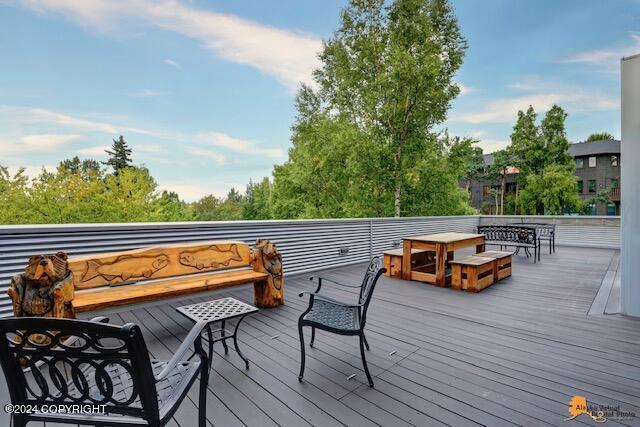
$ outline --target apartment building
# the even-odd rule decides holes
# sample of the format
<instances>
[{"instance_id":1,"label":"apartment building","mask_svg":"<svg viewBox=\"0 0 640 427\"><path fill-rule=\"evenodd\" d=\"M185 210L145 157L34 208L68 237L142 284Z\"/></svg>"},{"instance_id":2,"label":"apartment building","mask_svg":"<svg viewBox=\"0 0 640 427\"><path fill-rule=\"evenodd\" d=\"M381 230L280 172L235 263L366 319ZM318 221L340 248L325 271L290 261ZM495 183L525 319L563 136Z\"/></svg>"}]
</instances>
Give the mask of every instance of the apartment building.
<instances>
[{"instance_id":1,"label":"apartment building","mask_svg":"<svg viewBox=\"0 0 640 427\"><path fill-rule=\"evenodd\" d=\"M588 213L592 215L620 215L620 202L621 198L620 189L620 140L604 140L603 141L585 142L570 145L569 152L574 158L576 162L576 175L578 182L578 191L580 195L588 204ZM486 180L463 183L470 191L471 204L483 213L494 213L496 204L495 195L501 183L497 180L491 181ZM506 185L506 194L515 194L518 171L515 167L507 172ZM603 193L608 195L609 202L599 201L588 203ZM484 158L485 164L489 165L493 164L493 154L486 154ZM492 188L497 189L491 192Z\"/></svg>"}]
</instances>

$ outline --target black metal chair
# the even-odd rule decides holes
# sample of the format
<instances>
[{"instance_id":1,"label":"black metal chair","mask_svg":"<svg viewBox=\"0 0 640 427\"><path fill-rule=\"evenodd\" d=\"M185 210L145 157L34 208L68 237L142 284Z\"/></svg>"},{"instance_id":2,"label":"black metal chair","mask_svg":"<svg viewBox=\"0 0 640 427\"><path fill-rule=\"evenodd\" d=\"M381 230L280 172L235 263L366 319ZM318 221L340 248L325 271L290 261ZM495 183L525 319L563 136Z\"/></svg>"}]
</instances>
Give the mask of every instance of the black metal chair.
<instances>
[{"instance_id":1,"label":"black metal chair","mask_svg":"<svg viewBox=\"0 0 640 427\"><path fill-rule=\"evenodd\" d=\"M305 347L303 331L303 326L310 326L312 330L310 346L314 346L315 328L342 335L359 336L361 356L365 372L368 380L369 386L373 387L373 381L367 366L364 349L370 350L364 332L367 312L373 292L379 278L386 270L383 266L383 262L381 256L372 259L366 271L362 284L358 286L346 285L326 278L318 277L318 286L314 292L303 292L299 294L300 298L307 293L310 297L308 309L299 317L298 326L301 348L301 365L298 379L302 382L305 366ZM319 294L324 280L348 288L359 288L359 296L357 304L342 302ZM314 276L309 279L314 281Z\"/></svg>"},{"instance_id":2,"label":"black metal chair","mask_svg":"<svg viewBox=\"0 0 640 427\"><path fill-rule=\"evenodd\" d=\"M23 427L30 421L52 422L102 426L162 426L168 423L200 373L199 426L206 426L206 395L209 372L208 358L202 347L201 334L206 326L205 322L196 324L170 360L151 360L140 328L131 322L122 326L107 324L107 318L96 318L91 321L51 318L0 318L0 360L6 379L12 404L34 409L31 413L13 413L13 426ZM74 408L66 413L50 410L51 406ZM81 408L92 409L95 413L79 413Z\"/></svg>"}]
</instances>

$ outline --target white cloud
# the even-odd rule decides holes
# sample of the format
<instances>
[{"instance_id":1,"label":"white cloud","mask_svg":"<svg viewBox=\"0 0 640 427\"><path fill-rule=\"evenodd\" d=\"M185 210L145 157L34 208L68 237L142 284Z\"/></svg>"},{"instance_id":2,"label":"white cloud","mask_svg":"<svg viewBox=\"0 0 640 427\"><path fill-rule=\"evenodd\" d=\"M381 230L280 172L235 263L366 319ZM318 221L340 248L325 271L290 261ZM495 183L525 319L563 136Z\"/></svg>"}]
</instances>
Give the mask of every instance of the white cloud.
<instances>
[{"instance_id":1,"label":"white cloud","mask_svg":"<svg viewBox=\"0 0 640 427\"><path fill-rule=\"evenodd\" d=\"M2 154L23 153L47 153L60 151L70 143L78 139L81 135L71 134L32 134L14 138L4 137L0 140L0 150Z\"/></svg>"},{"instance_id":2,"label":"white cloud","mask_svg":"<svg viewBox=\"0 0 640 427\"><path fill-rule=\"evenodd\" d=\"M164 59L162 62L167 65L171 66L178 69L182 69L181 68L180 64L170 59Z\"/></svg>"},{"instance_id":3,"label":"white cloud","mask_svg":"<svg viewBox=\"0 0 640 427\"><path fill-rule=\"evenodd\" d=\"M164 151L164 149L161 145L157 144L134 144L133 146L133 150L139 152L154 153L158 153Z\"/></svg>"},{"instance_id":4,"label":"white cloud","mask_svg":"<svg viewBox=\"0 0 640 427\"><path fill-rule=\"evenodd\" d=\"M311 83L311 71L320 64L316 55L321 48L321 41L318 37L289 30L277 28L251 21L237 16L207 11L173 0L149 0L127 1L92 0L23 0L22 5L38 12L60 12L86 27L121 35L119 24L126 18L141 20L153 25L182 35L197 40L224 60L253 67L262 72L275 78L290 89L295 89L300 81Z\"/></svg>"},{"instance_id":5,"label":"white cloud","mask_svg":"<svg viewBox=\"0 0 640 427\"><path fill-rule=\"evenodd\" d=\"M559 104L570 113L609 110L619 108L619 100L582 91L568 89L564 91L559 91L533 94L509 98L494 99L483 104L483 106L473 111L455 112L451 115L450 122L457 122L477 124L484 123L510 123L515 121L518 110L526 110L530 104L539 113L546 111L554 104Z\"/></svg>"},{"instance_id":6,"label":"white cloud","mask_svg":"<svg viewBox=\"0 0 640 427\"><path fill-rule=\"evenodd\" d=\"M212 160L217 164L221 165L226 163L226 158L224 155L214 151L202 148L196 147L191 147L187 149L187 152L195 156L202 157Z\"/></svg>"},{"instance_id":7,"label":"white cloud","mask_svg":"<svg viewBox=\"0 0 640 427\"><path fill-rule=\"evenodd\" d=\"M640 53L640 33L630 33L631 41L630 45L605 49L596 49L575 53L563 59L559 62L573 64L587 64L599 67L605 71L618 72L621 58L635 54Z\"/></svg>"},{"instance_id":8,"label":"white cloud","mask_svg":"<svg viewBox=\"0 0 640 427\"><path fill-rule=\"evenodd\" d=\"M214 184L204 185L201 181L189 180L167 180L169 181L161 180L160 179L158 188L162 191L163 190L176 192L180 197L182 199L188 202L192 202L198 200L206 195L212 195L219 198L225 197L229 190L233 187L237 189L244 187L237 184L222 182L218 182Z\"/></svg>"},{"instance_id":9,"label":"white cloud","mask_svg":"<svg viewBox=\"0 0 640 427\"><path fill-rule=\"evenodd\" d=\"M129 96L134 97L155 97L165 95L167 94L167 92L148 89L140 89L129 94Z\"/></svg>"},{"instance_id":10,"label":"white cloud","mask_svg":"<svg viewBox=\"0 0 640 427\"><path fill-rule=\"evenodd\" d=\"M478 90L477 89L466 85L461 83L459 83L457 84L460 90L460 96L463 96L473 92L475 92Z\"/></svg>"},{"instance_id":11,"label":"white cloud","mask_svg":"<svg viewBox=\"0 0 640 427\"><path fill-rule=\"evenodd\" d=\"M148 130L130 126L112 123L107 121L84 118L54 111L48 109L10 106L5 105L0 107L0 115L6 116L8 120L13 121L34 124L34 123L52 125L79 130L107 133L113 135L125 133L132 133L157 136L157 134Z\"/></svg>"},{"instance_id":12,"label":"white cloud","mask_svg":"<svg viewBox=\"0 0 640 427\"><path fill-rule=\"evenodd\" d=\"M255 155L259 155L274 158L279 158L284 156L283 149L263 148L259 147L257 143L253 141L235 138L223 133L217 132L206 132L204 133L200 133L195 136L196 140L211 145L245 154Z\"/></svg>"},{"instance_id":13,"label":"white cloud","mask_svg":"<svg viewBox=\"0 0 640 427\"><path fill-rule=\"evenodd\" d=\"M29 165L25 166L8 166L7 168L10 175L13 176L21 169L24 169L23 175L31 179L35 178L40 175L43 171L43 169L49 172L53 172L56 170L56 166L52 165Z\"/></svg>"},{"instance_id":14,"label":"white cloud","mask_svg":"<svg viewBox=\"0 0 640 427\"><path fill-rule=\"evenodd\" d=\"M104 146L95 146L80 148L76 150L77 153L89 156L107 155L106 154L105 150L111 149L110 148L110 147L106 145L102 145Z\"/></svg>"},{"instance_id":15,"label":"white cloud","mask_svg":"<svg viewBox=\"0 0 640 427\"><path fill-rule=\"evenodd\" d=\"M477 146L483 149L483 153L492 153L499 150L506 148L511 142L508 140L485 138L480 140Z\"/></svg>"}]
</instances>

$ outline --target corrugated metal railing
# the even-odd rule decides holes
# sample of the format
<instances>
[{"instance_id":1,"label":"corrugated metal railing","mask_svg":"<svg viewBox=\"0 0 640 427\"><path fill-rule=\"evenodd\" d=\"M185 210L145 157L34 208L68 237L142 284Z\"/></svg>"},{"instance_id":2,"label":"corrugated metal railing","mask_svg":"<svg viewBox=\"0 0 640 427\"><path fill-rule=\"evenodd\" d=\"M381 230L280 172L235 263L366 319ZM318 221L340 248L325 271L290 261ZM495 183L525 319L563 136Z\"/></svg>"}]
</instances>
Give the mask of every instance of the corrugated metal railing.
<instances>
[{"instance_id":1,"label":"corrugated metal railing","mask_svg":"<svg viewBox=\"0 0 640 427\"><path fill-rule=\"evenodd\" d=\"M494 216L482 215L480 218L480 224L502 224L514 222L531 222L552 223L556 224L556 245L587 247L612 248L620 248L620 216L515 216Z\"/></svg>"},{"instance_id":2,"label":"corrugated metal railing","mask_svg":"<svg viewBox=\"0 0 640 427\"><path fill-rule=\"evenodd\" d=\"M10 309L6 292L11 276L23 270L29 255L65 251L71 256L131 249L154 245L212 240L242 240L252 245L257 238L267 238L275 242L283 255L283 263L287 274L306 272L365 261L391 247L405 236L449 231L472 232L478 224L520 221L520 216L509 217L474 216L309 220L296 220L163 223L0 226L0 315L9 313ZM558 244L601 247L619 247L619 218L605 217L527 217L524 221L558 221Z\"/></svg>"},{"instance_id":3,"label":"corrugated metal railing","mask_svg":"<svg viewBox=\"0 0 640 427\"><path fill-rule=\"evenodd\" d=\"M12 276L23 270L28 257L33 254L52 253L61 250L67 252L70 256L123 250L163 244L212 240L242 240L252 245L257 238L267 238L274 242L282 253L286 274L305 272L365 261L373 254L378 254L406 235L447 231L472 232L478 223L478 216L448 217L312 220L280 221L244 221L210 222L121 224L0 226L0 315L8 313L10 308L6 290ZM347 251L341 254L341 248Z\"/></svg>"}]
</instances>

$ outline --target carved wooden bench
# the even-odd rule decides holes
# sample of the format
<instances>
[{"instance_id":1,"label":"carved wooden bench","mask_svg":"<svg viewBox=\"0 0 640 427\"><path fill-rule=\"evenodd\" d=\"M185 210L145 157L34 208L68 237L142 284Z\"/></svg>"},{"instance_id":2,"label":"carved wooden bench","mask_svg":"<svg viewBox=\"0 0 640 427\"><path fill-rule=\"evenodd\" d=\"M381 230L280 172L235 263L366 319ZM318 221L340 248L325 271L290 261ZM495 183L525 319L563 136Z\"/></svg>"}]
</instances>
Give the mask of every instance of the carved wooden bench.
<instances>
[{"instance_id":1,"label":"carved wooden bench","mask_svg":"<svg viewBox=\"0 0 640 427\"><path fill-rule=\"evenodd\" d=\"M254 303L259 307L274 307L284 304L284 282L280 255L274 245L265 240L258 240L253 250L245 242L233 241L201 242L193 244L183 244L151 247L127 251L69 258L69 267L73 276L73 291L72 306L77 313L115 306L150 301L241 284L254 283Z\"/></svg>"}]
</instances>

